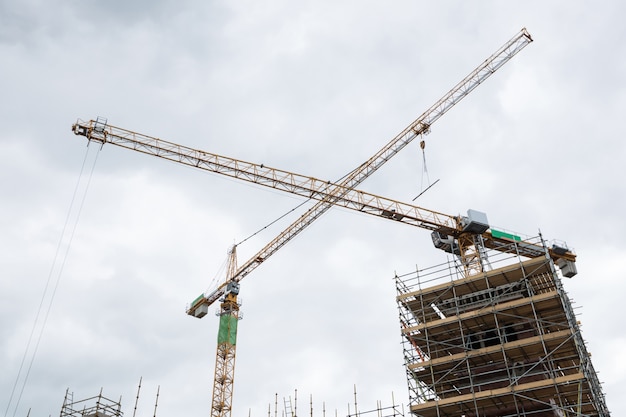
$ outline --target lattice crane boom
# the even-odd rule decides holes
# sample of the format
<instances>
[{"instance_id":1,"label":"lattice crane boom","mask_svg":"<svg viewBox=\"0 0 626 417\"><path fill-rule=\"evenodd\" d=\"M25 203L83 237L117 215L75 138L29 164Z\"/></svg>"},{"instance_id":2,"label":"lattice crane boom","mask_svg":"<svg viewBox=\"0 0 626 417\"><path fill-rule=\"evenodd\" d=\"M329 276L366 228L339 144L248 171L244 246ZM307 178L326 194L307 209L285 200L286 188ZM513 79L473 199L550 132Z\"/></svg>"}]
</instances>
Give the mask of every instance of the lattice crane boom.
<instances>
[{"instance_id":1,"label":"lattice crane boom","mask_svg":"<svg viewBox=\"0 0 626 417\"><path fill-rule=\"evenodd\" d=\"M224 156L201 150L197 150L189 147L110 125L98 120L92 120L87 122L79 121L72 126L73 133L101 143L107 143L166 159L211 172L319 201L332 197L334 191L338 191L334 205L376 216L387 217L397 221L434 230L443 228L452 230L456 229L456 219L452 216L398 201L329 181L267 166Z\"/></svg>"}]
</instances>

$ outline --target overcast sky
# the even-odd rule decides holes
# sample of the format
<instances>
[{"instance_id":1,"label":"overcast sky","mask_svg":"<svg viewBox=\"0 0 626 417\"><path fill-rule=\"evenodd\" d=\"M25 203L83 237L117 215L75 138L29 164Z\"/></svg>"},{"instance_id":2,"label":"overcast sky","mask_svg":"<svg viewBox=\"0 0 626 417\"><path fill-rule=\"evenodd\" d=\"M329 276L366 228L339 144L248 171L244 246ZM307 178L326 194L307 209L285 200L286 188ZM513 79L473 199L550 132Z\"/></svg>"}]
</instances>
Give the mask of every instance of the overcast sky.
<instances>
[{"instance_id":1,"label":"overcast sky","mask_svg":"<svg viewBox=\"0 0 626 417\"><path fill-rule=\"evenodd\" d=\"M426 177L417 140L360 186L365 190L410 203L427 181L441 180L415 203L454 216L471 208L486 212L492 225L521 234L563 240L578 253L578 275L563 284L574 301L585 338L613 415L626 415L626 326L621 313L624 297L626 144L624 122L626 103L626 6L620 1L433 2L417 1L190 1L0 0L0 376L0 412L7 416L57 416L67 387L77 399L103 393L122 402L126 415L132 415L139 378L144 377L137 416L151 416L160 385L158 416L205 415L209 413L218 320L211 313L200 321L184 314L185 305L223 276L228 247L260 229L301 202L300 198L230 180L109 145L100 148L71 133L72 122L103 116L111 124L205 150L334 181L367 159L524 26L535 41L435 124L426 139ZM446 256L432 247L429 232L334 208L242 281L243 318L239 327L233 415L265 416L277 393L279 405L297 389L299 414L308 414L311 397L314 413L346 413L356 384L359 409L373 409L377 404L408 403L393 276L444 261ZM255 236L238 248L240 265L285 228L301 210Z\"/></svg>"}]
</instances>

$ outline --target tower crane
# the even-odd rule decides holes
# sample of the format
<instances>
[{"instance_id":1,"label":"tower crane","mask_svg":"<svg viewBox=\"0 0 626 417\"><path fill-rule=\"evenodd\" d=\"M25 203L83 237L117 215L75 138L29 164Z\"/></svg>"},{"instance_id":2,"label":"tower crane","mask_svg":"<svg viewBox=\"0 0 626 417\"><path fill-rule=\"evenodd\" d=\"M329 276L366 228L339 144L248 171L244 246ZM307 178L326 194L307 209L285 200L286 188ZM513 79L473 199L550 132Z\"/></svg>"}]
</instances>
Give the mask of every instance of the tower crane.
<instances>
[{"instance_id":1,"label":"tower crane","mask_svg":"<svg viewBox=\"0 0 626 417\"><path fill-rule=\"evenodd\" d=\"M524 28L379 151L337 183L322 180L189 148L181 145L109 125L102 119L76 123L71 127L74 133L103 144L109 143L155 156L314 199L318 202L240 267L236 267L236 248L231 248L227 280L210 294L202 294L187 308L187 314L200 318L207 314L208 306L220 299L220 324L211 415L229 417L231 411L237 322L239 310L237 300L240 281L263 262L334 205L340 206L430 230L436 246L455 254L461 259L466 274L478 273L482 267L476 238L480 238L480 244L497 250L508 245L513 237L491 231L484 215L471 209L466 216L451 216L360 191L356 187L418 136L429 132L431 125L481 83L532 41L530 34ZM520 242L520 248L531 258L545 253L544 249L530 243ZM573 262L576 258L570 251L557 248L558 255L567 262Z\"/></svg>"}]
</instances>

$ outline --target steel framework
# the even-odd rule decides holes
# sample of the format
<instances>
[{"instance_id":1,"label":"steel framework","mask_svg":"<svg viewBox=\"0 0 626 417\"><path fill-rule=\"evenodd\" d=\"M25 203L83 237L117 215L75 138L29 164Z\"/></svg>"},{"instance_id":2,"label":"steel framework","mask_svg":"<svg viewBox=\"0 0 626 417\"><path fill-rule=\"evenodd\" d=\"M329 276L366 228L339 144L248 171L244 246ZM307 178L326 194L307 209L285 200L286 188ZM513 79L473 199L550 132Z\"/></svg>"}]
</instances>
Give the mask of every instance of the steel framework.
<instances>
[{"instance_id":1,"label":"steel framework","mask_svg":"<svg viewBox=\"0 0 626 417\"><path fill-rule=\"evenodd\" d=\"M115 401L107 398L102 395L102 389L99 394L100 395L76 401L73 398L73 394L68 389L66 392L60 414L60 417L122 417L123 413L121 410L121 401Z\"/></svg>"}]
</instances>

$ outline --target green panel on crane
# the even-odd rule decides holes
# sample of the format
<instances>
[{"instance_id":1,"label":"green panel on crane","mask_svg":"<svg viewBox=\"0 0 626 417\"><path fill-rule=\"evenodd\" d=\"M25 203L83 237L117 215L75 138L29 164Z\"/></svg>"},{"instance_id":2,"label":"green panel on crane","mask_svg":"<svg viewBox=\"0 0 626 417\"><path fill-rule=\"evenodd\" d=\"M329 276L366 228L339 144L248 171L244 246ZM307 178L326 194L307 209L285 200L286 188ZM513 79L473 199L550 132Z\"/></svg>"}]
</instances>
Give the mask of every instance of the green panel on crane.
<instances>
[{"instance_id":1,"label":"green panel on crane","mask_svg":"<svg viewBox=\"0 0 626 417\"><path fill-rule=\"evenodd\" d=\"M492 228L491 233L494 238L504 238L509 239L515 241L521 241L521 237L519 236L504 232L496 230Z\"/></svg>"},{"instance_id":2,"label":"green panel on crane","mask_svg":"<svg viewBox=\"0 0 626 417\"><path fill-rule=\"evenodd\" d=\"M218 333L218 344L225 343L232 345L236 345L236 339L238 319L237 317L228 314L220 315L220 323Z\"/></svg>"},{"instance_id":3,"label":"green panel on crane","mask_svg":"<svg viewBox=\"0 0 626 417\"><path fill-rule=\"evenodd\" d=\"M195 299L194 300L191 304L191 308L195 307L199 302L205 298L204 293L202 293Z\"/></svg>"}]
</instances>

